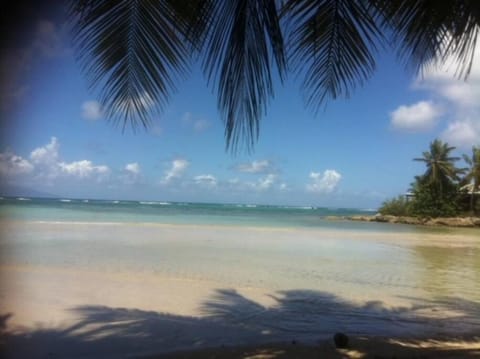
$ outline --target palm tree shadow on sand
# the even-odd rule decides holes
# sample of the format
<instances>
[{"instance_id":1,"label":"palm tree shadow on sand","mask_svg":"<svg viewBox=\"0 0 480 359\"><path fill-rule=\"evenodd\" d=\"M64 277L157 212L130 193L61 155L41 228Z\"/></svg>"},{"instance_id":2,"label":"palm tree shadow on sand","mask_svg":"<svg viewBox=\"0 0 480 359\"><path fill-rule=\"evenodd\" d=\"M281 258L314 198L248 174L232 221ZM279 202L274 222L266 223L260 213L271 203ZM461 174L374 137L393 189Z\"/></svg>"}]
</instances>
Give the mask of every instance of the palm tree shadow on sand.
<instances>
[{"instance_id":1,"label":"palm tree shadow on sand","mask_svg":"<svg viewBox=\"0 0 480 359\"><path fill-rule=\"evenodd\" d=\"M244 357L245 351L235 352L229 351L233 345L256 346L252 351L268 348L268 343L280 343L284 346L292 347L299 343L314 345L318 347L328 345L330 354L339 355L326 340L337 331L342 331L355 338L351 343L350 348L371 357L392 357L391 353L406 352L405 356L395 354L395 357L441 357L445 352L434 345L419 346L418 341L394 342L391 338L423 338L432 344L441 340L480 343L480 303L449 297L430 302L423 300L409 307L387 308L380 302L370 302L363 305L355 305L325 292L298 290L278 292L274 297L276 304L267 308L230 289L220 289L201 306L202 317L192 317L140 310L89 305L76 307L71 309L78 319L72 326L61 328L36 327L25 330L10 330L7 324L10 314L0 316L1 349L0 356L8 358L83 358L98 357L105 358L130 357L163 357L174 351L189 350L195 351L216 347L225 352L225 357ZM479 344L469 348L456 345L451 351L458 357L478 357L480 353ZM379 355L377 347L368 345L368 341L361 339L379 335L385 356ZM288 357L288 347L286 352L281 350L271 357ZM196 355L189 352L184 357Z\"/></svg>"}]
</instances>

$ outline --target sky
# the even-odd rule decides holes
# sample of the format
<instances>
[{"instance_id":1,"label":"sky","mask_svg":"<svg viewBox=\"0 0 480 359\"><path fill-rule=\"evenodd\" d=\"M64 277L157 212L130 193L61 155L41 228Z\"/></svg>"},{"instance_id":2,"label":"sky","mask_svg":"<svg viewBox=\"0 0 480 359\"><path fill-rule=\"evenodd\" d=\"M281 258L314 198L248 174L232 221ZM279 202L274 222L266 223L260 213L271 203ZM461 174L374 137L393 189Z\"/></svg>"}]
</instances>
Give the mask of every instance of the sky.
<instances>
[{"instance_id":1,"label":"sky","mask_svg":"<svg viewBox=\"0 0 480 359\"><path fill-rule=\"evenodd\" d=\"M15 189L66 198L82 198L302 205L327 207L376 208L386 199L406 192L414 176L425 172L423 164L412 161L428 148L430 141L439 138L457 147L456 154L470 153L472 145L480 145L480 45L476 51L473 67L468 81L454 79L455 67L449 60L443 68L427 69L420 77L406 70L393 53L380 53L375 76L348 99L330 101L317 113L306 107L300 89L300 81L292 76L282 85L277 83L275 94L261 123L259 139L251 153L232 153L225 150L224 128L217 109L215 94L197 66L178 86L165 110L155 118L149 131L122 129L107 121L75 58L69 39L67 28L61 19L45 17L34 20L30 39L2 54L0 173L0 187L4 195Z\"/></svg>"}]
</instances>

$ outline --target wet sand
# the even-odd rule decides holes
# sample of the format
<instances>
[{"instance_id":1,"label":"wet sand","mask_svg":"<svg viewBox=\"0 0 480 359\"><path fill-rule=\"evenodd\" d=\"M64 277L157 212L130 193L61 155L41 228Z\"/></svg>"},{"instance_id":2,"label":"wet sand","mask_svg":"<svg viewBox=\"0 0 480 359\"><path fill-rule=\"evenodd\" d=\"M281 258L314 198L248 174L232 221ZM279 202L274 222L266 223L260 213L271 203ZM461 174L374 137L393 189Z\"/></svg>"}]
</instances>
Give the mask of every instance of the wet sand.
<instances>
[{"instance_id":1,"label":"wet sand","mask_svg":"<svg viewBox=\"0 0 480 359\"><path fill-rule=\"evenodd\" d=\"M319 350L323 357L361 357L366 354L385 355L394 352L407 357L423 353L432 357L479 356L480 312L480 238L476 232L451 231L436 233L398 233L244 228L200 226L77 224L30 223L9 223L2 227L0 309L4 353L10 358L119 357L159 356L177 351L176 357L199 357L242 357L262 354L266 357L315 357ZM350 351L337 352L329 339L337 331L348 333L352 338Z\"/></svg>"}]
</instances>

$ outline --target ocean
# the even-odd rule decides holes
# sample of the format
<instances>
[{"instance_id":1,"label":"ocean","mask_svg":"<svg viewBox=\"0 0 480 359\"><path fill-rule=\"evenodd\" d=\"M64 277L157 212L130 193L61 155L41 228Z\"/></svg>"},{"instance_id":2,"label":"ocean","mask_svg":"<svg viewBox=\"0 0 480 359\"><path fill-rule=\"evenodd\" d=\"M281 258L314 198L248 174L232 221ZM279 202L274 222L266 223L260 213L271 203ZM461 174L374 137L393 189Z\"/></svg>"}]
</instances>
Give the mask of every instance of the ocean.
<instances>
[{"instance_id":1,"label":"ocean","mask_svg":"<svg viewBox=\"0 0 480 359\"><path fill-rule=\"evenodd\" d=\"M18 220L70 222L158 223L167 224L197 224L264 227L322 227L331 228L338 227L338 223L324 220L324 216L345 216L359 214L367 215L377 213L373 209L365 209L280 206L266 205L244 204L189 203L181 202L105 200L89 199L45 198L3 197L0 201L0 217ZM354 229L359 229L369 227L356 223L346 222L341 225Z\"/></svg>"},{"instance_id":2,"label":"ocean","mask_svg":"<svg viewBox=\"0 0 480 359\"><path fill-rule=\"evenodd\" d=\"M25 347L32 351L14 357L27 358L34 352L50 353L52 345L61 357L76 357L75 346L62 344L73 342L92 357L114 340L125 354L140 355L138 329L142 334L142 345L161 352L188 348L290 340L298 340L313 343L320 338L327 338L339 330L357 335L418 336L429 334L456 335L480 329L480 237L478 229L466 230L330 220L323 217L376 213L372 210L228 204L182 203L172 202L75 199L4 198L0 199L0 314L11 313L8 325L24 332ZM45 334L45 330L59 341L40 348L27 340ZM79 333L61 337L69 328L79 328ZM132 321L145 324L135 331L129 330Z\"/></svg>"}]
</instances>

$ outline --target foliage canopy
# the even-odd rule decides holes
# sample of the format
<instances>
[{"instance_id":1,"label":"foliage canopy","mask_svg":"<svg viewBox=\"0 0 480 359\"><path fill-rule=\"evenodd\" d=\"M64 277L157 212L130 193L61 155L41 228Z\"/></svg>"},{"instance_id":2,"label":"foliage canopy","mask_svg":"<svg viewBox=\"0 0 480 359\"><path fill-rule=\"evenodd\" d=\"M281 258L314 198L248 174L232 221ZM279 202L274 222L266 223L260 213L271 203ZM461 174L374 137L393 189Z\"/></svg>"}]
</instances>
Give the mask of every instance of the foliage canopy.
<instances>
[{"instance_id":1,"label":"foliage canopy","mask_svg":"<svg viewBox=\"0 0 480 359\"><path fill-rule=\"evenodd\" d=\"M480 191L478 179L480 167L480 152L478 148L472 147L472 157L465 155L461 156L470 168L457 168L455 162L459 161L460 157L451 156L451 152L456 149L441 140L436 139L431 143L428 151L423 152L422 157L413 159L425 163L426 169L425 174L415 177L411 190L412 196L410 200L402 196L385 201L379 210L381 214L401 216L436 217L451 217L468 211L473 215L476 211L476 200ZM467 185L470 189L466 191L461 189ZM471 184L471 189L468 185Z\"/></svg>"}]
</instances>

